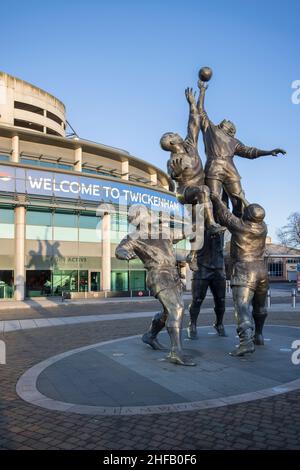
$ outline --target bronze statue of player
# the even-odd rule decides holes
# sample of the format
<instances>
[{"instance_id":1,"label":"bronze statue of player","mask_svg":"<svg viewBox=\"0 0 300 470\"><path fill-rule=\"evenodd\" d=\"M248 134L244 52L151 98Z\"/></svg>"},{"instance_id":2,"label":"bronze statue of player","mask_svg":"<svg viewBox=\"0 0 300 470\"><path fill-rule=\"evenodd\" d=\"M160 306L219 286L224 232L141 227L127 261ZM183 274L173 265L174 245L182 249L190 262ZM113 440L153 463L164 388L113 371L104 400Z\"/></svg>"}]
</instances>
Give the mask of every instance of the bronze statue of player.
<instances>
[{"instance_id":1,"label":"bronze statue of player","mask_svg":"<svg viewBox=\"0 0 300 470\"><path fill-rule=\"evenodd\" d=\"M239 218L232 214L223 202L222 202L218 193L212 193L211 196L218 219L231 233L231 238L230 253L232 265L232 271L231 284L237 324L237 331L239 338L239 345L236 350L229 353L234 356L243 356L244 354L254 352L255 348L254 344L259 345L263 345L264 341L262 332L267 313L265 305L267 296L268 286L268 273L264 259L267 231L267 227L264 221L265 215L264 209L259 204L248 204L243 197L239 198L244 206L243 217ZM252 318L250 308L251 303L253 308L253 316L255 328L254 337L253 330Z\"/></svg>"},{"instance_id":2,"label":"bronze statue of player","mask_svg":"<svg viewBox=\"0 0 300 470\"><path fill-rule=\"evenodd\" d=\"M204 107L205 94L208 86L205 82L209 81L212 75L212 70L208 67L203 67L200 71L198 84L200 91L199 107L200 122L207 159L205 167L205 184L209 187L211 192L220 194L223 187L229 197L233 207L233 213L240 218L242 214L242 205L240 199L235 196L243 195L241 183L241 178L233 161L234 155L249 159L255 159L262 156L266 156L270 155L275 156L286 153L283 149L277 148L270 150L261 150L257 148L245 146L235 137L236 131L235 125L231 121L224 119L217 126L209 119Z\"/></svg>"},{"instance_id":3,"label":"bronze statue of player","mask_svg":"<svg viewBox=\"0 0 300 470\"><path fill-rule=\"evenodd\" d=\"M153 237L153 227L151 226L149 214L146 208L143 207L136 210L135 216L128 215L129 223L136 225L136 230L125 237L116 248L116 256L118 259L129 260L138 257L143 262L147 272L147 287L160 302L163 307L163 312L154 316L149 331L143 335L142 340L154 349L163 349L157 339L158 334L166 325L171 343L171 349L167 359L171 362L179 365L192 366L196 365L194 361L183 353L181 336L182 332L182 324L184 312L184 304L182 296L182 284L176 264L176 257L173 243L177 243L180 240L174 240L169 230L164 234L164 229L160 223Z\"/></svg>"},{"instance_id":4,"label":"bronze statue of player","mask_svg":"<svg viewBox=\"0 0 300 470\"><path fill-rule=\"evenodd\" d=\"M165 133L161 138L160 142L162 149L171 152L171 156L167 163L168 172L170 176L176 183L176 194L179 201L183 204L204 204L204 217L206 227L212 235L224 231L224 228L215 222L213 214L213 210L209 195L210 193L209 188L204 184L205 176L201 160L198 151L198 140L200 129L200 120L199 109L200 97L196 105L195 95L190 87L185 90L185 95L189 105L189 117L187 135L185 139L176 133L170 132Z\"/></svg>"},{"instance_id":5,"label":"bronze statue of player","mask_svg":"<svg viewBox=\"0 0 300 470\"><path fill-rule=\"evenodd\" d=\"M223 249L224 241L224 234L218 234L211 236L205 230L203 248L192 252L189 265L192 272L192 301L189 307L190 320L187 331L190 339L197 339L197 321L200 311L201 306L206 296L209 287L211 291L214 299L214 307L216 319L213 325L219 336L226 336L223 320L225 309L226 279Z\"/></svg>"}]
</instances>

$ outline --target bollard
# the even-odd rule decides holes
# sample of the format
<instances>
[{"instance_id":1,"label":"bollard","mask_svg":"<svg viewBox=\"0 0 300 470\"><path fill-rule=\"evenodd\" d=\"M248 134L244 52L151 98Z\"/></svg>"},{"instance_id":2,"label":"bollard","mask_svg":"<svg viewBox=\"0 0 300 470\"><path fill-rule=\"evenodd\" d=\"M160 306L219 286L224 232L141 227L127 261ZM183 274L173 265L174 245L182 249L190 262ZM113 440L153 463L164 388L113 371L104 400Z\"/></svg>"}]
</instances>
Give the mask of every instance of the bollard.
<instances>
[{"instance_id":1,"label":"bollard","mask_svg":"<svg viewBox=\"0 0 300 470\"><path fill-rule=\"evenodd\" d=\"M296 290L294 289L292 289L292 294L291 292L292 300L292 308L296 308Z\"/></svg>"},{"instance_id":2,"label":"bollard","mask_svg":"<svg viewBox=\"0 0 300 470\"><path fill-rule=\"evenodd\" d=\"M267 307L270 308L271 306L271 293L270 289L268 289L267 298Z\"/></svg>"},{"instance_id":3,"label":"bollard","mask_svg":"<svg viewBox=\"0 0 300 470\"><path fill-rule=\"evenodd\" d=\"M62 289L61 294L61 301L64 302L64 292Z\"/></svg>"},{"instance_id":4,"label":"bollard","mask_svg":"<svg viewBox=\"0 0 300 470\"><path fill-rule=\"evenodd\" d=\"M133 295L133 292L131 288L130 292L130 296L132 299Z\"/></svg>"},{"instance_id":5,"label":"bollard","mask_svg":"<svg viewBox=\"0 0 300 470\"><path fill-rule=\"evenodd\" d=\"M229 294L230 294L231 291L230 282L229 280L226 280L226 293Z\"/></svg>"}]
</instances>

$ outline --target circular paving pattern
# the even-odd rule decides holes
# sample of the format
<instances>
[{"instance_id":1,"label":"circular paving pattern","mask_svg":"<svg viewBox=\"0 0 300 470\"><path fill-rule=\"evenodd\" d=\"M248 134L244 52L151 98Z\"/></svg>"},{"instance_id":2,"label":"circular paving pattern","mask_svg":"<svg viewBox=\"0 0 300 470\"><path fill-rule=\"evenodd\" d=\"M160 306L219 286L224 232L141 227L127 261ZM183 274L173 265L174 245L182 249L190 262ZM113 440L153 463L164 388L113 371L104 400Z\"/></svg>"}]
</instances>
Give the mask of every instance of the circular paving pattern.
<instances>
[{"instance_id":1,"label":"circular paving pattern","mask_svg":"<svg viewBox=\"0 0 300 470\"><path fill-rule=\"evenodd\" d=\"M300 366L293 365L291 358L292 354L292 342L300 338L300 327L269 326L265 328L265 346L257 348L254 354L239 358L230 357L228 353L235 347L237 340L234 325L227 327L228 338L219 338L211 327L202 327L198 329L200 339L192 341L187 339L184 331L184 345L186 352L194 357L197 363L197 367L184 367L171 364L165 359L166 353L154 351L142 343L139 335L100 343L72 350L50 358L36 365L24 373L19 380L16 387L18 395L27 402L47 409L92 415L141 414L185 411L217 407L265 398L300 388ZM168 344L168 337L166 333L160 333L161 342Z\"/></svg>"}]
</instances>

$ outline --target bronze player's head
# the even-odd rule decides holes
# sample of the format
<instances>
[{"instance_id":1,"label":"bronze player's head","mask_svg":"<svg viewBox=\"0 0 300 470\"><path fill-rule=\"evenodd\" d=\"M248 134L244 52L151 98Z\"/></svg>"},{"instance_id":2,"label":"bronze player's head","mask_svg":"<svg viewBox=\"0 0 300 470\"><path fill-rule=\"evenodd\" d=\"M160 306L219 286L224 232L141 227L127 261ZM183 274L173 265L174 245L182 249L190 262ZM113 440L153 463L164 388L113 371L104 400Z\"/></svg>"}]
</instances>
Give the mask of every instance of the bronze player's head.
<instances>
[{"instance_id":1,"label":"bronze player's head","mask_svg":"<svg viewBox=\"0 0 300 470\"><path fill-rule=\"evenodd\" d=\"M163 135L160 140L160 144L162 149L168 151L177 151L179 147L183 147L184 141L180 135L176 133L170 132L168 132L164 134Z\"/></svg>"},{"instance_id":2,"label":"bronze player's head","mask_svg":"<svg viewBox=\"0 0 300 470\"><path fill-rule=\"evenodd\" d=\"M225 133L231 137L234 137L236 133L236 128L234 124L229 120L224 119L219 125L218 127L224 131Z\"/></svg>"},{"instance_id":3,"label":"bronze player's head","mask_svg":"<svg viewBox=\"0 0 300 470\"><path fill-rule=\"evenodd\" d=\"M244 210L243 216L243 220L252 221L250 222L260 223L264 220L265 216L265 211L263 207L258 204L253 203L253 204L248 205Z\"/></svg>"}]
</instances>

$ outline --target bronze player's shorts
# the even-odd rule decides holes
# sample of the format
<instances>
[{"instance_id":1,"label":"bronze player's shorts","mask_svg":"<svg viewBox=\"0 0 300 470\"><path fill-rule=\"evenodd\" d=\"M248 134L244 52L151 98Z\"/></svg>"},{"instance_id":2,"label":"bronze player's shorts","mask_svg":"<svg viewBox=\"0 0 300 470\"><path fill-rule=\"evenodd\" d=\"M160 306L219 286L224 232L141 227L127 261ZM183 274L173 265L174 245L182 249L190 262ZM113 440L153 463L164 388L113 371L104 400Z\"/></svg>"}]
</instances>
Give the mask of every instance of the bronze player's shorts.
<instances>
[{"instance_id":1,"label":"bronze player's shorts","mask_svg":"<svg viewBox=\"0 0 300 470\"><path fill-rule=\"evenodd\" d=\"M210 178L211 179L216 179L225 183L230 183L240 181L241 178L236 167L235 166L231 157L226 159L214 159L207 161L205 168L206 179Z\"/></svg>"},{"instance_id":2,"label":"bronze player's shorts","mask_svg":"<svg viewBox=\"0 0 300 470\"><path fill-rule=\"evenodd\" d=\"M243 287L247 287L255 292L258 288L266 291L268 288L268 274L265 262L261 260L256 261L246 262L237 262L233 264L233 267L231 281L231 287L239 286Z\"/></svg>"},{"instance_id":3,"label":"bronze player's shorts","mask_svg":"<svg viewBox=\"0 0 300 470\"><path fill-rule=\"evenodd\" d=\"M158 269L150 269L147 274L147 279L146 281L148 289L152 292L155 297L163 290L168 289L179 289L182 293L182 284L177 268L171 267L161 267Z\"/></svg>"}]
</instances>

